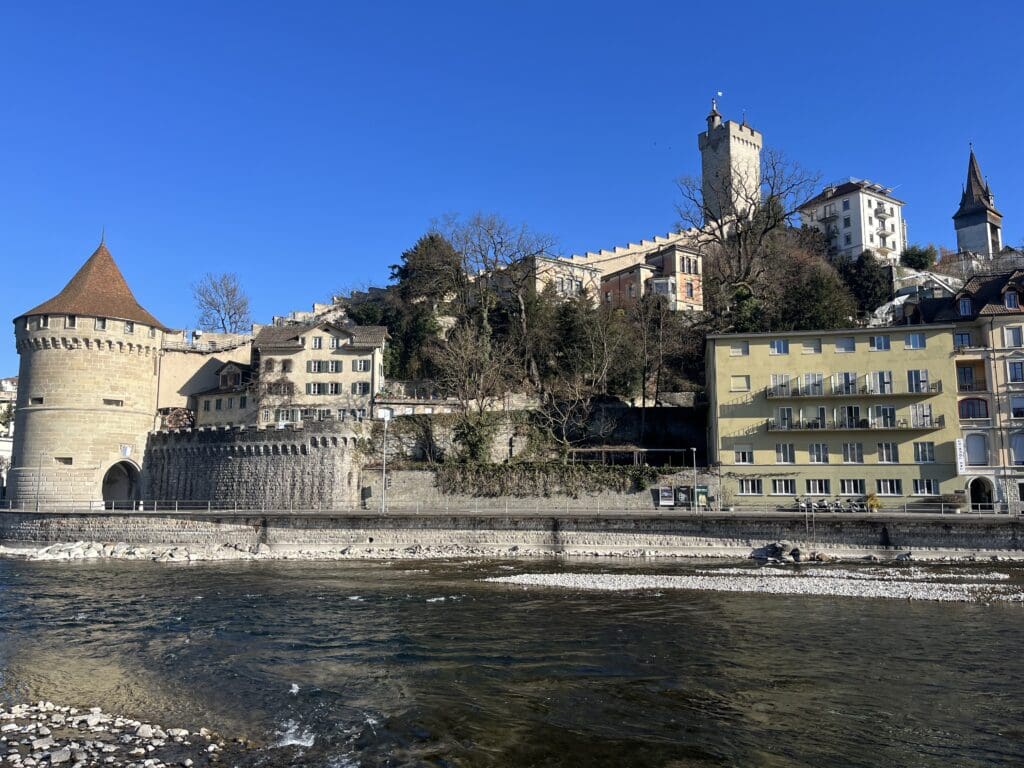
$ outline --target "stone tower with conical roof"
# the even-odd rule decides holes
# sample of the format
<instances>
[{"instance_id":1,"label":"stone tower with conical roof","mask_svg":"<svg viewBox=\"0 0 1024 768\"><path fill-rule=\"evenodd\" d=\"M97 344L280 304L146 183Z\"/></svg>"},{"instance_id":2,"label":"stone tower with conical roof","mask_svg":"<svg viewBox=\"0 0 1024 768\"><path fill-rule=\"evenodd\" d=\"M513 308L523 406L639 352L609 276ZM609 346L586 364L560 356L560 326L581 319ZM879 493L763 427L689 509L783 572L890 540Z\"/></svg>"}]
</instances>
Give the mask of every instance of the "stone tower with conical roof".
<instances>
[{"instance_id":1,"label":"stone tower with conical roof","mask_svg":"<svg viewBox=\"0 0 1024 768\"><path fill-rule=\"evenodd\" d=\"M743 216L749 215L760 202L760 158L763 141L762 134L748 125L745 116L741 124L730 120L723 122L714 99L707 119L707 130L698 134L698 145L702 158L702 194L706 220L717 220L736 214Z\"/></svg>"},{"instance_id":2,"label":"stone tower with conical roof","mask_svg":"<svg viewBox=\"0 0 1024 768\"><path fill-rule=\"evenodd\" d=\"M20 357L19 388L9 496L19 506L129 506L140 497L140 476L147 435L153 429L157 403L159 362L164 326L139 304L103 242L60 293L14 319L16 344Z\"/></svg>"},{"instance_id":3,"label":"stone tower with conical roof","mask_svg":"<svg viewBox=\"0 0 1024 768\"><path fill-rule=\"evenodd\" d=\"M996 209L990 187L983 177L972 147L970 152L966 183L963 189L960 205L953 217L957 238L957 247L960 252L970 252L981 255L992 257L1002 249L1001 230L1002 217L1000 212Z\"/></svg>"}]
</instances>

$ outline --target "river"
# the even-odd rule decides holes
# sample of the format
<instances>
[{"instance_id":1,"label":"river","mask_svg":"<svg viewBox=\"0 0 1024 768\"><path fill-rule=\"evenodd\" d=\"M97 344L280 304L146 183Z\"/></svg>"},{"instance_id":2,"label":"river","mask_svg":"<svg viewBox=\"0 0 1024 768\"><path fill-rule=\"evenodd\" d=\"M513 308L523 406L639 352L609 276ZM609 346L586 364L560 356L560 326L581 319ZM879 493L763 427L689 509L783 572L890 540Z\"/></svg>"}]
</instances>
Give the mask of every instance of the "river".
<instances>
[{"instance_id":1,"label":"river","mask_svg":"<svg viewBox=\"0 0 1024 768\"><path fill-rule=\"evenodd\" d=\"M1024 606L1018 603L959 603L673 590L606 592L482 582L485 577L552 572L683 574L710 567L753 567L746 564L599 562L239 562L184 565L107 561L57 563L0 560L0 696L8 703L43 699L194 728L204 725L260 745L229 763L240 766L665 766L1019 766L1024 762ZM1024 582L1020 566L997 565L1015 585Z\"/></svg>"}]
</instances>

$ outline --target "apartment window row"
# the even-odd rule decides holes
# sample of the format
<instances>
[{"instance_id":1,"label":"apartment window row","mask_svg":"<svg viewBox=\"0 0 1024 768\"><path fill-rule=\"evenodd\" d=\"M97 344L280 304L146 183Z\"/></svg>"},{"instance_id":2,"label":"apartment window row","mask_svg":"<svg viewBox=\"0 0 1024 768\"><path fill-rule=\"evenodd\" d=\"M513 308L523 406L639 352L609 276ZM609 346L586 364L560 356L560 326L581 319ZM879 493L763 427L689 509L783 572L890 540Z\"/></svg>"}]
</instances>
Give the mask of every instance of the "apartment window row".
<instances>
[{"instance_id":1,"label":"apartment window row","mask_svg":"<svg viewBox=\"0 0 1024 768\"><path fill-rule=\"evenodd\" d=\"M202 406L203 412L210 412L212 407L213 411L232 410L236 408L236 397L221 398L205 399ZM248 400L247 396L243 395L238 397L237 401L239 409L246 409Z\"/></svg>"},{"instance_id":2,"label":"apartment window row","mask_svg":"<svg viewBox=\"0 0 1024 768\"><path fill-rule=\"evenodd\" d=\"M305 393L308 395L341 395L343 392L343 385L339 382L308 382L305 386ZM352 382L350 388L351 395L366 395L370 394L370 383L366 382Z\"/></svg>"},{"instance_id":3,"label":"apartment window row","mask_svg":"<svg viewBox=\"0 0 1024 768\"><path fill-rule=\"evenodd\" d=\"M367 412L366 408L350 409L337 409L336 414L330 409L316 408L287 408L277 408L272 411L268 408L262 409L261 416L263 422L270 422L272 413L274 422L281 423L293 423L305 420L315 420L324 421L333 417L340 421L344 421L348 419L361 420L366 418Z\"/></svg>"},{"instance_id":4,"label":"apartment window row","mask_svg":"<svg viewBox=\"0 0 1024 768\"><path fill-rule=\"evenodd\" d=\"M903 496L903 481L899 478L877 478L874 483L873 491L880 496ZM833 494L833 484L829 478L806 478L804 482L804 493L811 496L828 496ZM863 496L867 494L868 484L864 478L844 478L839 480L838 493L842 495ZM764 483L762 478L742 478L738 480L737 491L739 496L763 496ZM793 496L797 494L797 481L793 479L772 479L770 487L770 495ZM939 481L934 479L914 479L913 484L913 495L939 495Z\"/></svg>"},{"instance_id":5,"label":"apartment window row","mask_svg":"<svg viewBox=\"0 0 1024 768\"><path fill-rule=\"evenodd\" d=\"M307 360L307 364L306 369L307 373L339 373L344 372L344 360ZM366 359L351 360L351 370L354 372L369 372L371 368L371 361Z\"/></svg>"},{"instance_id":6,"label":"apartment window row","mask_svg":"<svg viewBox=\"0 0 1024 768\"><path fill-rule=\"evenodd\" d=\"M926 334L922 332L911 332L903 335L903 349L926 349ZM851 353L856 351L857 343L856 337L850 336L841 336L834 339L833 344L835 353ZM869 349L876 351L886 351L891 349L891 335L883 334L868 337ZM781 338L769 340L769 355L789 355L790 343L788 339Z\"/></svg>"},{"instance_id":7,"label":"apartment window row","mask_svg":"<svg viewBox=\"0 0 1024 768\"><path fill-rule=\"evenodd\" d=\"M848 371L832 374L829 380L832 393L847 394L894 394L894 376L892 370L872 372L864 375L863 381L857 371ZM770 373L770 391L775 396L787 396L793 394L824 395L824 373L813 372L802 374ZM930 388L930 378L928 369L911 369L906 372L907 392L928 392Z\"/></svg>"},{"instance_id":8,"label":"apartment window row","mask_svg":"<svg viewBox=\"0 0 1024 768\"><path fill-rule=\"evenodd\" d=\"M865 462L864 444L860 442L843 442L842 447L842 464L861 464ZM899 463L899 443L884 441L876 443L876 455L878 463ZM814 442L808 444L807 453L808 464L829 464L831 455L828 443ZM930 441L913 442L914 463L935 463L935 443ZM795 443L776 443L775 454L777 464L795 464L797 455ZM752 446L735 446L735 464L755 464L754 455Z\"/></svg>"},{"instance_id":9,"label":"apartment window row","mask_svg":"<svg viewBox=\"0 0 1024 768\"><path fill-rule=\"evenodd\" d=\"M887 405L863 406L859 405L845 405L830 410L823 406L806 406L798 409L788 406L782 406L775 409L773 427L780 430L796 429L824 429L828 427L843 429L888 429L900 427L930 428L939 424L934 418L931 404L914 404L909 407L908 417L899 418L896 406Z\"/></svg>"}]
</instances>

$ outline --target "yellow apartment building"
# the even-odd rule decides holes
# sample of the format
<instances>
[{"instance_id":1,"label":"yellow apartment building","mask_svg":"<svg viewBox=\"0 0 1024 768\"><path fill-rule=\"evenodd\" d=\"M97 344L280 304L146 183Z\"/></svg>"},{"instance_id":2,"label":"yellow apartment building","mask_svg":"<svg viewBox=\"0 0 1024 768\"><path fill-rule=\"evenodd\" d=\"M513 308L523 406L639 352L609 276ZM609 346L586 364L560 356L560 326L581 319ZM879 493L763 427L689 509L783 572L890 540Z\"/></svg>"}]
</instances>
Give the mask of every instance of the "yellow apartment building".
<instances>
[{"instance_id":1,"label":"yellow apartment building","mask_svg":"<svg viewBox=\"0 0 1024 768\"><path fill-rule=\"evenodd\" d=\"M952 324L823 331L712 335L707 338L706 364L709 402L709 457L721 465L723 503L738 505L791 504L794 497L858 498L874 493L885 506L937 502L941 496L964 490L958 474L957 443L959 432Z\"/></svg>"}]
</instances>

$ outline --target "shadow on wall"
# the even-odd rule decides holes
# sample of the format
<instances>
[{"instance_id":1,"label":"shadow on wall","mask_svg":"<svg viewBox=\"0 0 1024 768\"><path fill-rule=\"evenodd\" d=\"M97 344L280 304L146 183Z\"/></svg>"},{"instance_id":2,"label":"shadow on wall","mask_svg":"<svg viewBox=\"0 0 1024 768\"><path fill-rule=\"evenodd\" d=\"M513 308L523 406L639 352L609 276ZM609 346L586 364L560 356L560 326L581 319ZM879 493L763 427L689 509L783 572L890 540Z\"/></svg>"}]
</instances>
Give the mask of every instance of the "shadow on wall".
<instances>
[{"instance_id":1,"label":"shadow on wall","mask_svg":"<svg viewBox=\"0 0 1024 768\"><path fill-rule=\"evenodd\" d=\"M634 445L643 448L680 450L696 446L698 463L706 463L707 406L679 407L637 407L609 405L600 409L591 428L591 442L612 445Z\"/></svg>"}]
</instances>

